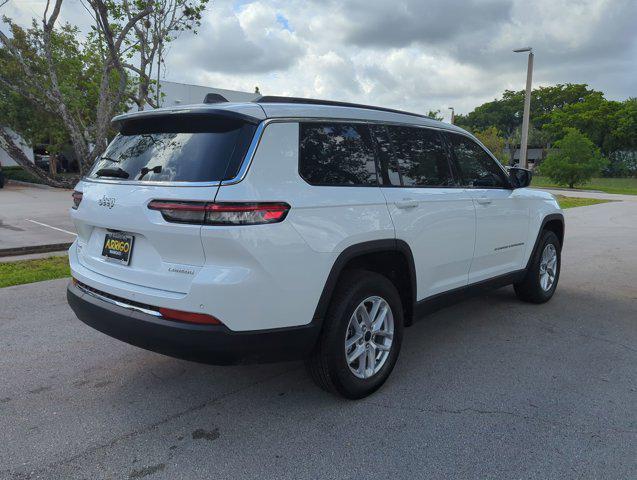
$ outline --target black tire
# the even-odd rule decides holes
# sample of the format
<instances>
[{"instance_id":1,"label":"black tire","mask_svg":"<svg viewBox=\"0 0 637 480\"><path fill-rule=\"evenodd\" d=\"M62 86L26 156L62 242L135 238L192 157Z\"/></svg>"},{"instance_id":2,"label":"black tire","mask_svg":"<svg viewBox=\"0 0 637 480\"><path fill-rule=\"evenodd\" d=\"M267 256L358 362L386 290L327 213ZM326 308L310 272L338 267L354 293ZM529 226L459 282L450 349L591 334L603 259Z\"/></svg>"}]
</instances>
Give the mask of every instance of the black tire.
<instances>
[{"instance_id":1,"label":"black tire","mask_svg":"<svg viewBox=\"0 0 637 480\"><path fill-rule=\"evenodd\" d=\"M561 247L559 239L554 232L547 230L542 232L538 246L532 257L525 277L521 282L514 284L514 289L518 298L524 301L537 304L544 303L551 299L556 289L558 282L561 269ZM550 288L545 290L542 286L540 280L540 272L542 255L548 244L552 244L555 249L557 257L556 268L554 280Z\"/></svg>"},{"instance_id":2,"label":"black tire","mask_svg":"<svg viewBox=\"0 0 637 480\"><path fill-rule=\"evenodd\" d=\"M306 362L308 372L315 383L326 391L337 394L349 399L358 399L368 396L382 386L389 376L397 360L401 346L404 324L402 303L397 289L389 279L377 273L363 270L352 270L344 273L333 294L323 325L321 335L311 355ZM385 362L378 372L368 378L359 378L351 371L346 359L345 342L349 321L356 308L369 296L378 296L385 300L389 306L393 315L394 327L392 343Z\"/></svg>"}]
</instances>

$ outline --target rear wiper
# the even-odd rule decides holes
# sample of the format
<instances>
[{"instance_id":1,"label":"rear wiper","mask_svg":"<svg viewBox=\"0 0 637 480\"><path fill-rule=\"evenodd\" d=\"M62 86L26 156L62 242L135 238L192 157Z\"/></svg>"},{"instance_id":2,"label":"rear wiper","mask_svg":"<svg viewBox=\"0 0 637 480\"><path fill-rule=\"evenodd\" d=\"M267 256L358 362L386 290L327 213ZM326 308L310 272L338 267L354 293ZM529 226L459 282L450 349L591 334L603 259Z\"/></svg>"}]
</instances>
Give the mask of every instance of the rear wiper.
<instances>
[{"instance_id":1,"label":"rear wiper","mask_svg":"<svg viewBox=\"0 0 637 480\"><path fill-rule=\"evenodd\" d=\"M103 168L98 170L95 174L97 176L105 176L110 177L121 178L125 179L130 177L129 173L119 167L117 168Z\"/></svg>"},{"instance_id":2,"label":"rear wiper","mask_svg":"<svg viewBox=\"0 0 637 480\"><path fill-rule=\"evenodd\" d=\"M138 180L140 180L146 175L151 172L155 173L159 173L163 170L161 165L157 165L157 166L149 168L147 167L143 167L140 172L140 177L139 175Z\"/></svg>"}]
</instances>

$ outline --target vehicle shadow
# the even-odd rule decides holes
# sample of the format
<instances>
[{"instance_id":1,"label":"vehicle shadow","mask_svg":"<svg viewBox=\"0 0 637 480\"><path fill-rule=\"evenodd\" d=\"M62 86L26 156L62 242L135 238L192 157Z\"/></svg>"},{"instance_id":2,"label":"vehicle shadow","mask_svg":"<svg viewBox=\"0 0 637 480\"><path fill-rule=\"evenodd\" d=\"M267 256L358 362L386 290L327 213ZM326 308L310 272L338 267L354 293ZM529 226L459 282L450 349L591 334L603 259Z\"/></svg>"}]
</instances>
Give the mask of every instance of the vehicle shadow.
<instances>
[{"instance_id":1,"label":"vehicle shadow","mask_svg":"<svg viewBox=\"0 0 637 480\"><path fill-rule=\"evenodd\" d=\"M330 407L356 404L327 393L315 386L306 374L302 361L293 362L238 366L212 366L179 360L136 349L135 356L142 361L131 362L121 374L118 388L110 391L108 401L124 410L138 407L147 411L157 404L159 414L165 405L183 404L185 410L236 401L237 397L247 398L263 407L272 399L294 396L303 410L308 411L318 407ZM479 299L472 299L441 309L422 318L406 330L399 362L384 390L412 388L416 391L421 388L421 383L436 375L438 361L431 361L436 357L446 358L473 338L491 327L498 328L509 323L509 318L521 306L511 290L503 289ZM134 402L122 402L121 398L140 397L143 391L147 399L141 405ZM415 371L423 380L417 384L410 383ZM494 305L499 313L494 315Z\"/></svg>"}]
</instances>

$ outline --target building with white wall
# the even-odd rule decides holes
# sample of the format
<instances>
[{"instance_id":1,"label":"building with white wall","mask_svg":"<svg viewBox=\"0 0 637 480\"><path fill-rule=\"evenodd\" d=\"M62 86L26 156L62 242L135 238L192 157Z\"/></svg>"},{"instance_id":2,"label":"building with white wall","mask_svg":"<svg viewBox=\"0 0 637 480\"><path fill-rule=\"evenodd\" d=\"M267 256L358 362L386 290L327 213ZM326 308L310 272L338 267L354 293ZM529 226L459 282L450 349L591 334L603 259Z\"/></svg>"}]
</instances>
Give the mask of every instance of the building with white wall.
<instances>
[{"instance_id":1,"label":"building with white wall","mask_svg":"<svg viewBox=\"0 0 637 480\"><path fill-rule=\"evenodd\" d=\"M32 163L34 160L34 154L33 149L24 142L20 136L10 130L9 132L15 143L17 143L28 158ZM15 166L17 165L5 150L0 146L0 165L5 166Z\"/></svg>"},{"instance_id":2,"label":"building with white wall","mask_svg":"<svg viewBox=\"0 0 637 480\"><path fill-rule=\"evenodd\" d=\"M259 93L255 93L200 86L167 81L161 81L160 91L163 95L161 99L161 107L167 107L202 103L205 97L209 93L216 93L222 96L231 102L249 102L261 96Z\"/></svg>"}]
</instances>

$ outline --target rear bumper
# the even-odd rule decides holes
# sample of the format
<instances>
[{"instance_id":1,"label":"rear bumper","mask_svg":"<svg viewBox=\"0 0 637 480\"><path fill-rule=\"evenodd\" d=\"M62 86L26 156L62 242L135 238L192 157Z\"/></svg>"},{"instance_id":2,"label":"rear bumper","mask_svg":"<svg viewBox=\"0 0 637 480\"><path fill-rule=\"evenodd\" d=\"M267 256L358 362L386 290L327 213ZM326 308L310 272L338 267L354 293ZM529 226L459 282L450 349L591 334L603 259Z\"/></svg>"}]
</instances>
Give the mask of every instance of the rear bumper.
<instances>
[{"instance_id":1,"label":"rear bumper","mask_svg":"<svg viewBox=\"0 0 637 480\"><path fill-rule=\"evenodd\" d=\"M221 365L270 362L300 359L309 355L318 337L319 325L314 323L303 326L269 330L242 332L234 332L223 326L198 325L168 320L110 303L87 292L70 283L67 289L68 303L81 321L97 330L110 336L139 347L173 357L210 364Z\"/></svg>"}]
</instances>

